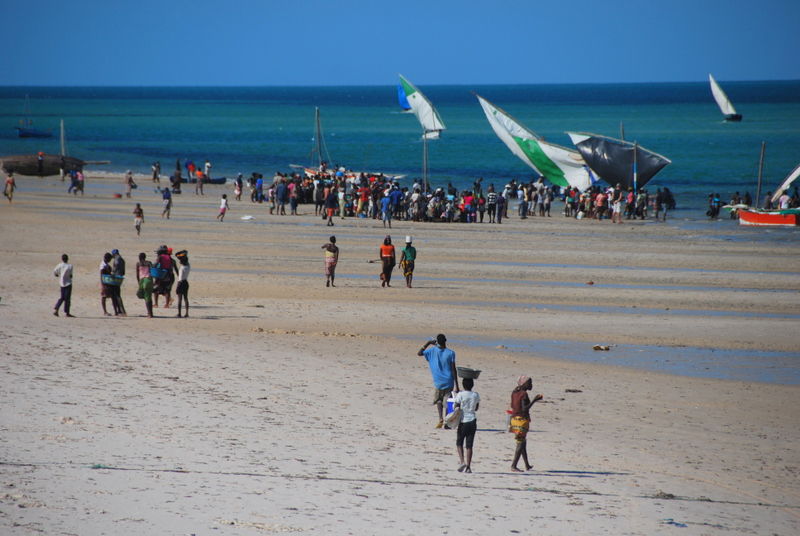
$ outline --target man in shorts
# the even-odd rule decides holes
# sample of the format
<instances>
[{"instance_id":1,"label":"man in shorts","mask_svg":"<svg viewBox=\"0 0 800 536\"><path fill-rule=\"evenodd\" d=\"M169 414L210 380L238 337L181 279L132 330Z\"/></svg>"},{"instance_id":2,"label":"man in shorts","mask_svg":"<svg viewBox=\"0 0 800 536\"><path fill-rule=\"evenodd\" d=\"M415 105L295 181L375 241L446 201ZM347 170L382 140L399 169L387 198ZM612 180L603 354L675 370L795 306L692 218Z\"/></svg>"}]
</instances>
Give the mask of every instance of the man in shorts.
<instances>
[{"instance_id":1,"label":"man in shorts","mask_svg":"<svg viewBox=\"0 0 800 536\"><path fill-rule=\"evenodd\" d=\"M435 340L426 341L418 352L418 356L424 357L428 363L432 376L435 390L433 404L436 405L439 419L436 428L443 428L443 404L453 390L460 392L456 379L455 352L446 347L446 338L444 334L438 334Z\"/></svg>"}]
</instances>

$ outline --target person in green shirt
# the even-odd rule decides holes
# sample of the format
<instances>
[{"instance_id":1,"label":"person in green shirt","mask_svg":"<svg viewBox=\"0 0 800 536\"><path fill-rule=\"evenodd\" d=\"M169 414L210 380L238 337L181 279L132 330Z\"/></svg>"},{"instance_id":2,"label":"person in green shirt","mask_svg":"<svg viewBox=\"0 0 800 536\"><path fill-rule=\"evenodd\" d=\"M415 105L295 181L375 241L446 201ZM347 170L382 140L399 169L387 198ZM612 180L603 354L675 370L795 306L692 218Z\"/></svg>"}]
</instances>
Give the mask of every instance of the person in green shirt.
<instances>
[{"instance_id":1,"label":"person in green shirt","mask_svg":"<svg viewBox=\"0 0 800 536\"><path fill-rule=\"evenodd\" d=\"M416 255L417 255L416 250L412 245L412 236L406 236L406 244L404 249L402 249L400 262L406 281L407 287L412 288L413 271L414 271Z\"/></svg>"}]
</instances>

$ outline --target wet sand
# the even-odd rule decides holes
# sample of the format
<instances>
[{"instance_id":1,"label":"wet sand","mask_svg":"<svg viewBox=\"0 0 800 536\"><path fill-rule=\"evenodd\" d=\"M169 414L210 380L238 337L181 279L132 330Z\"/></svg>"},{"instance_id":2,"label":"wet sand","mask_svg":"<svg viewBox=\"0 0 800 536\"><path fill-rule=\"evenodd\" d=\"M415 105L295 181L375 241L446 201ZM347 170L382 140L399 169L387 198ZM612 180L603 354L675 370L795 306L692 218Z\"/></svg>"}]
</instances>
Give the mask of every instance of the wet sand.
<instances>
[{"instance_id":1,"label":"wet sand","mask_svg":"<svg viewBox=\"0 0 800 536\"><path fill-rule=\"evenodd\" d=\"M160 219L161 203L144 177L131 200L110 197L120 180L90 177L84 198L67 196L61 181L21 178L14 204L0 209L2 235L0 403L0 532L19 534L257 534L300 531L314 534L441 533L652 534L682 529L686 534L796 534L800 528L800 402L797 319L800 314L800 249L797 241L728 240L732 228L691 229L654 223L579 222L561 217L505 220L502 225L430 224L395 221L390 232L397 247L411 234L419 253L414 289L406 289L397 269L390 289L381 289L374 260L385 231L379 222L347 219L329 228L304 205L297 217L268 216L267 206L234 201L224 223L215 222L220 194L233 190L211 185L202 199L188 187L176 199L170 221ZM131 280L139 251L151 253L161 243L191 252L191 319L175 319L176 310L159 308L149 320L130 280L122 287L129 318L102 317L97 271L103 253L117 247L126 259ZM454 432L434 429L430 374L416 349L437 332L445 332L460 364L483 370L475 388L482 396L472 475L458 474ZM509 394L518 375L529 374L545 402L536 405L528 446L534 469L526 474L509 473L514 441L504 430ZM74 265L73 319L51 316L59 287L51 271L65 251ZM324 288L322 245L333 232L341 249L336 288ZM141 202L146 215L141 238L134 233L133 203ZM609 352L592 352L595 344L611 346Z\"/></svg>"}]
</instances>

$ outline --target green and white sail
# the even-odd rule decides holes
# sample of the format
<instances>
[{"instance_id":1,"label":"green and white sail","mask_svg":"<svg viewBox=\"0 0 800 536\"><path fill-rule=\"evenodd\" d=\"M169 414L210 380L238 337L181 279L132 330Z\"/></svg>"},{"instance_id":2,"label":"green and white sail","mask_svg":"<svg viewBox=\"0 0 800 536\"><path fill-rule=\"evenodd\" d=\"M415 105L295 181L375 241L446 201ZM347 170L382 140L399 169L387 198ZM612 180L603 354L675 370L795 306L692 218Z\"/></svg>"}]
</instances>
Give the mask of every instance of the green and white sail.
<instances>
[{"instance_id":1,"label":"green and white sail","mask_svg":"<svg viewBox=\"0 0 800 536\"><path fill-rule=\"evenodd\" d=\"M447 129L438 113L428 99L411 83L401 75L399 75L401 85L407 101L423 128L423 136L427 139L438 139L441 131Z\"/></svg>"},{"instance_id":2,"label":"green and white sail","mask_svg":"<svg viewBox=\"0 0 800 536\"><path fill-rule=\"evenodd\" d=\"M476 95L490 125L496 134L512 152L526 164L552 183L562 187L576 187L581 190L585 190L595 182L594 178L579 152L559 145L547 142L521 124L514 118L479 95Z\"/></svg>"}]
</instances>

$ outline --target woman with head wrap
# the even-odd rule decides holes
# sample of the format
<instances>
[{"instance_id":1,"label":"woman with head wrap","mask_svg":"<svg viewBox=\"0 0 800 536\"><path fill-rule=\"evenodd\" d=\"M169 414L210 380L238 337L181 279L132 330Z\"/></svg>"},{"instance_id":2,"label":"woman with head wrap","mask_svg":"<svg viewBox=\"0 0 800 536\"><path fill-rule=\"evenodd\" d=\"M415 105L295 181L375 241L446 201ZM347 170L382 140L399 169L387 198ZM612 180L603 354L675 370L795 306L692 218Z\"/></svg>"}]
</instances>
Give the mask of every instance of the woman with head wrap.
<instances>
[{"instance_id":1,"label":"woman with head wrap","mask_svg":"<svg viewBox=\"0 0 800 536\"><path fill-rule=\"evenodd\" d=\"M336 236L331 236L328 243L322 246L322 249L324 249L325 263L326 287L335 287L334 283L335 277L335 269L338 262L339 249L336 245Z\"/></svg>"},{"instance_id":2,"label":"woman with head wrap","mask_svg":"<svg viewBox=\"0 0 800 536\"><path fill-rule=\"evenodd\" d=\"M543 395L537 394L532 401L529 399L527 391L532 390L532 378L523 375L518 378L517 385L511 395L511 421L509 432L515 433L516 447L511 467L511 470L515 472L523 472L516 467L521 456L523 459L526 471L532 468L529 462L527 454L527 443L526 439L530 422L530 409L535 402L542 400Z\"/></svg>"}]
</instances>

